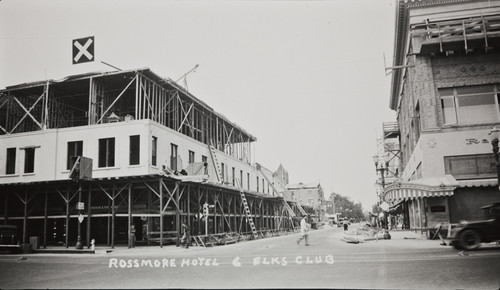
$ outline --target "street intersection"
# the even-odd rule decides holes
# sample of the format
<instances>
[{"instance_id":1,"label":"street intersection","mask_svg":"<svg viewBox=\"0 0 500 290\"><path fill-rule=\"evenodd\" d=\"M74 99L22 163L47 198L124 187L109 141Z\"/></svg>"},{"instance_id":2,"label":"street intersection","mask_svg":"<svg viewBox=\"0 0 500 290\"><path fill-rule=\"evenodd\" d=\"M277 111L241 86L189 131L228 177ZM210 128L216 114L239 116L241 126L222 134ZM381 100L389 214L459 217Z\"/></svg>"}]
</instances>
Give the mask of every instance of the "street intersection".
<instances>
[{"instance_id":1,"label":"street intersection","mask_svg":"<svg viewBox=\"0 0 500 290\"><path fill-rule=\"evenodd\" d=\"M408 231L391 231L392 239L369 241L357 244L341 242L344 232L338 228L328 227L310 232L310 247L296 245L299 233L223 246L205 248L201 247L191 247L187 249L175 246L126 248L118 247L109 252L99 251L95 254L48 254L6 255L0 256L0 285L4 288L345 288L454 289L459 288L498 289L500 285L500 248L496 246L486 246L482 250L471 252L460 252L448 246L441 246L439 240L428 240L420 238L418 234Z\"/></svg>"}]
</instances>

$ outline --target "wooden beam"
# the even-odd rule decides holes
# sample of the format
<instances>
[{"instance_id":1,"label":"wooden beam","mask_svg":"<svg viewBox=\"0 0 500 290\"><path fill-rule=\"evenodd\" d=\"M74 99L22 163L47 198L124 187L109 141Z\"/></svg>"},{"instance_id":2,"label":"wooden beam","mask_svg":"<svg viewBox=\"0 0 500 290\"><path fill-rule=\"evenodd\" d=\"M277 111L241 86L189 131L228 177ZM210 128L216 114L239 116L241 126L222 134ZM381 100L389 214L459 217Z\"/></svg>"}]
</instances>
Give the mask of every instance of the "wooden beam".
<instances>
[{"instance_id":1,"label":"wooden beam","mask_svg":"<svg viewBox=\"0 0 500 290\"><path fill-rule=\"evenodd\" d=\"M116 215L115 200L116 196L115 193L115 189L116 187L113 183L112 190L112 194L113 198L111 200L111 209L112 213L111 224L111 248L114 248L115 232L115 219Z\"/></svg>"},{"instance_id":2,"label":"wooden beam","mask_svg":"<svg viewBox=\"0 0 500 290\"><path fill-rule=\"evenodd\" d=\"M24 210L23 227L23 244L26 243L27 224L27 217L28 213L27 212L28 202L26 202L24 204ZM27 201L28 199L27 194L27 190L26 188L24 193L25 195L25 200Z\"/></svg>"},{"instance_id":3,"label":"wooden beam","mask_svg":"<svg viewBox=\"0 0 500 290\"><path fill-rule=\"evenodd\" d=\"M7 192L5 192L5 196L4 213L4 225L7 225L8 219L8 199L9 193Z\"/></svg>"},{"instance_id":4,"label":"wooden beam","mask_svg":"<svg viewBox=\"0 0 500 290\"><path fill-rule=\"evenodd\" d=\"M87 213L87 233L86 238L87 244L87 248L89 248L91 247L90 243L91 241L90 237L91 233L91 217L92 213L91 209L92 193L92 189L90 185L89 184L88 190L88 194Z\"/></svg>"},{"instance_id":5,"label":"wooden beam","mask_svg":"<svg viewBox=\"0 0 500 290\"><path fill-rule=\"evenodd\" d=\"M131 183L129 183L128 186L128 248L131 248L132 246L132 234L131 230L132 222L132 190Z\"/></svg>"},{"instance_id":6,"label":"wooden beam","mask_svg":"<svg viewBox=\"0 0 500 290\"><path fill-rule=\"evenodd\" d=\"M159 193L160 203L159 207L160 215L160 246L162 249L163 245L163 229L164 231L163 222L163 211L164 213L162 206L163 208L163 186L162 188L163 181L160 177L159 180Z\"/></svg>"},{"instance_id":7,"label":"wooden beam","mask_svg":"<svg viewBox=\"0 0 500 290\"><path fill-rule=\"evenodd\" d=\"M37 125L41 128L42 128L41 124L30 114L30 111L36 106L39 101L43 98L44 94L43 94L39 96L39 97L31 107L30 107L28 111L21 102L14 96L13 98L20 106L26 113L11 130L9 133L12 133L22 122L25 118L29 115Z\"/></svg>"},{"instance_id":8,"label":"wooden beam","mask_svg":"<svg viewBox=\"0 0 500 290\"><path fill-rule=\"evenodd\" d=\"M48 191L45 192L44 210L44 221L43 238L43 247L46 248L47 244L47 225L48 207Z\"/></svg>"},{"instance_id":9,"label":"wooden beam","mask_svg":"<svg viewBox=\"0 0 500 290\"><path fill-rule=\"evenodd\" d=\"M66 219L65 238L65 247L68 248L69 246L69 221L70 217L69 212L69 200L70 202L69 193L69 185L67 188L65 202L66 200Z\"/></svg>"},{"instance_id":10,"label":"wooden beam","mask_svg":"<svg viewBox=\"0 0 500 290\"><path fill-rule=\"evenodd\" d=\"M177 234L176 245L179 246L180 244L180 232L181 228L180 221L180 209L178 205L176 209L176 230ZM179 189L179 182L176 182L175 190L175 194L176 204L179 205L180 200Z\"/></svg>"},{"instance_id":11,"label":"wooden beam","mask_svg":"<svg viewBox=\"0 0 500 290\"><path fill-rule=\"evenodd\" d=\"M134 79L138 77L136 76L131 80L125 88L108 107L102 114L101 116L96 123L98 123L97 124L101 122L103 118L106 114L113 106L121 97L132 83L136 80Z\"/></svg>"}]
</instances>

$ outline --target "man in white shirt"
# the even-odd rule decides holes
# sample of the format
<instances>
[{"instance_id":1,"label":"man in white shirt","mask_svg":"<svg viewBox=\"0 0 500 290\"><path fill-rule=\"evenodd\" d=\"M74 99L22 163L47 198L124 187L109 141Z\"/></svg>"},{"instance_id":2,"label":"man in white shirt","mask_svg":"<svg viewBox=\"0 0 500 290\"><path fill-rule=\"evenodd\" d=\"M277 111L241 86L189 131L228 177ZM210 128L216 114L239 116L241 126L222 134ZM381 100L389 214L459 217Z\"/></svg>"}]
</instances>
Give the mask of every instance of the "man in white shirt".
<instances>
[{"instance_id":1,"label":"man in white shirt","mask_svg":"<svg viewBox=\"0 0 500 290\"><path fill-rule=\"evenodd\" d=\"M297 245L299 245L302 240L305 239L305 246L309 246L308 237L308 231L310 230L311 224L309 223L310 217L309 215L303 217L300 223L301 229L301 236L297 241Z\"/></svg>"}]
</instances>

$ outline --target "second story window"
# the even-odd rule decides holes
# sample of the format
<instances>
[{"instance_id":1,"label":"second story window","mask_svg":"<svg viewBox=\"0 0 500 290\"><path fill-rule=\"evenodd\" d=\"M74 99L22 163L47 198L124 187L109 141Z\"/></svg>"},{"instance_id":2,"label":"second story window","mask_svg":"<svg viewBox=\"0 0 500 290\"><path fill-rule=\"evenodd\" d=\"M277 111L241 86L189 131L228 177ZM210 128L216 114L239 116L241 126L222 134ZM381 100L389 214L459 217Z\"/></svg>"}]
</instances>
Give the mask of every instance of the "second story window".
<instances>
[{"instance_id":1,"label":"second story window","mask_svg":"<svg viewBox=\"0 0 500 290\"><path fill-rule=\"evenodd\" d=\"M441 106L443 114L443 122L445 125L456 124L464 125L471 124L476 124L496 122L500 121L500 115L497 86L491 85L485 85L483 86L474 86L453 88L439 89L439 93L441 98Z\"/></svg>"},{"instance_id":2,"label":"second story window","mask_svg":"<svg viewBox=\"0 0 500 290\"><path fill-rule=\"evenodd\" d=\"M232 185L235 186L236 182L235 171L235 167L232 167Z\"/></svg>"},{"instance_id":3,"label":"second story window","mask_svg":"<svg viewBox=\"0 0 500 290\"><path fill-rule=\"evenodd\" d=\"M98 167L102 168L103 167L111 167L115 166L115 138L106 138L104 139L99 139L99 154Z\"/></svg>"},{"instance_id":4,"label":"second story window","mask_svg":"<svg viewBox=\"0 0 500 290\"><path fill-rule=\"evenodd\" d=\"M76 159L75 157L84 155L83 154L83 141L73 141L67 143L67 170L71 169L73 165L73 163Z\"/></svg>"},{"instance_id":5,"label":"second story window","mask_svg":"<svg viewBox=\"0 0 500 290\"><path fill-rule=\"evenodd\" d=\"M16 148L7 148L6 157L6 169L5 174L15 174L16 156Z\"/></svg>"},{"instance_id":6,"label":"second story window","mask_svg":"<svg viewBox=\"0 0 500 290\"><path fill-rule=\"evenodd\" d=\"M226 180L225 177L225 167L224 163L221 163L221 173L222 181L224 182Z\"/></svg>"},{"instance_id":7,"label":"second story window","mask_svg":"<svg viewBox=\"0 0 500 290\"><path fill-rule=\"evenodd\" d=\"M134 135L129 137L129 143L130 141L129 148L129 165L136 165L140 164L140 135Z\"/></svg>"},{"instance_id":8,"label":"second story window","mask_svg":"<svg viewBox=\"0 0 500 290\"><path fill-rule=\"evenodd\" d=\"M25 148L25 156L24 169L24 173L34 173L35 157L35 148L33 147L29 147L31 148Z\"/></svg>"},{"instance_id":9,"label":"second story window","mask_svg":"<svg viewBox=\"0 0 500 290\"><path fill-rule=\"evenodd\" d=\"M152 165L155 166L157 165L157 137L153 136L152 139L152 143L151 162Z\"/></svg>"},{"instance_id":10,"label":"second story window","mask_svg":"<svg viewBox=\"0 0 500 290\"><path fill-rule=\"evenodd\" d=\"M178 150L178 146L175 144L171 143L171 152L170 163L170 167L173 171L177 170L177 162Z\"/></svg>"},{"instance_id":11,"label":"second story window","mask_svg":"<svg viewBox=\"0 0 500 290\"><path fill-rule=\"evenodd\" d=\"M195 161L195 153L193 151L189 150L188 152L189 154L189 163L194 163Z\"/></svg>"}]
</instances>

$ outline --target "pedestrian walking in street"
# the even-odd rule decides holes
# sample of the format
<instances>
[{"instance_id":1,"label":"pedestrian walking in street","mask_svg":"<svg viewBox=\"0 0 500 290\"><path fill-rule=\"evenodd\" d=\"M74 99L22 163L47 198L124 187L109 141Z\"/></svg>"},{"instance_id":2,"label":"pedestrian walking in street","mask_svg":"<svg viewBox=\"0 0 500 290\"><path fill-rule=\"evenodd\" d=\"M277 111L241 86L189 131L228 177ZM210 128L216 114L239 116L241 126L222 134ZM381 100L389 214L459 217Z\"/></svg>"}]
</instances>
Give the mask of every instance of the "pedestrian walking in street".
<instances>
[{"instance_id":1,"label":"pedestrian walking in street","mask_svg":"<svg viewBox=\"0 0 500 290\"><path fill-rule=\"evenodd\" d=\"M185 248L189 248L190 242L191 244L190 234L190 230L189 226L187 226L184 222L182 225L182 229L183 235L181 239L181 244L185 244L184 245Z\"/></svg>"},{"instance_id":2,"label":"pedestrian walking in street","mask_svg":"<svg viewBox=\"0 0 500 290\"><path fill-rule=\"evenodd\" d=\"M297 245L299 245L302 240L305 239L305 246L309 246L309 244L308 231L309 231L311 226L310 221L310 215L308 215L303 217L300 223L301 229L301 236L297 241Z\"/></svg>"}]
</instances>

